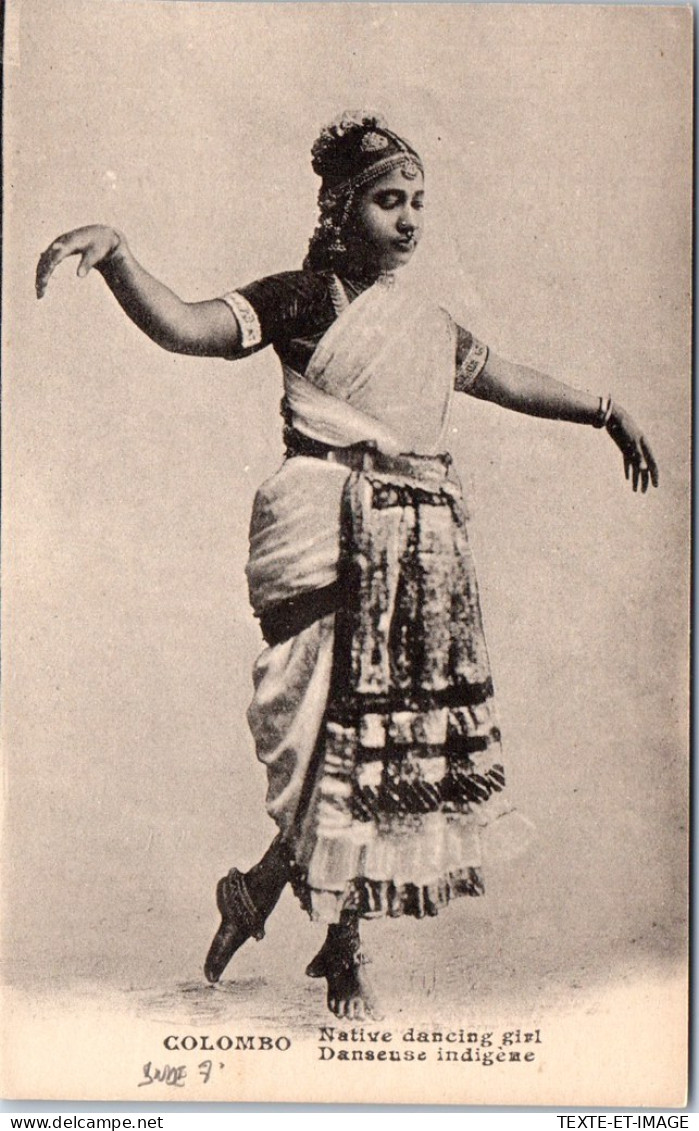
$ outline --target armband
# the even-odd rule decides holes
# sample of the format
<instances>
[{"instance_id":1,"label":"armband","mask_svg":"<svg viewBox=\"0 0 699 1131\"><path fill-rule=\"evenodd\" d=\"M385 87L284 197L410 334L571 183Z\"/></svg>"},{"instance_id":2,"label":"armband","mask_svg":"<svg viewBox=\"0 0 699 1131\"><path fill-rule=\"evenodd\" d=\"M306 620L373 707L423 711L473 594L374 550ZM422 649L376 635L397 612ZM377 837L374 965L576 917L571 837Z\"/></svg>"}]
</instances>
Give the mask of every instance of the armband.
<instances>
[{"instance_id":1,"label":"armband","mask_svg":"<svg viewBox=\"0 0 699 1131\"><path fill-rule=\"evenodd\" d=\"M484 368L488 357L488 348L474 338L468 350L457 366L455 384L456 391L463 392L469 391Z\"/></svg>"},{"instance_id":2,"label":"armband","mask_svg":"<svg viewBox=\"0 0 699 1131\"><path fill-rule=\"evenodd\" d=\"M238 292L232 291L221 296L222 300L226 303L233 313L240 328L241 342L242 349L248 349L262 344L262 331L258 316L255 310L245 297Z\"/></svg>"}]
</instances>

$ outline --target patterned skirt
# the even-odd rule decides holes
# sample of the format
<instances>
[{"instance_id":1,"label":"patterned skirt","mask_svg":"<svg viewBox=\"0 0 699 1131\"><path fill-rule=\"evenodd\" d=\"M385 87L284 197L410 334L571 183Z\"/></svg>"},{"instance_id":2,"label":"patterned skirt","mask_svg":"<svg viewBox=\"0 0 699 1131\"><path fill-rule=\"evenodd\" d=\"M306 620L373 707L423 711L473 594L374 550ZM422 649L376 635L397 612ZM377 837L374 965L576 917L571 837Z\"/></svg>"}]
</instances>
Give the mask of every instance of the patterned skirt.
<instances>
[{"instance_id":1,"label":"patterned skirt","mask_svg":"<svg viewBox=\"0 0 699 1131\"><path fill-rule=\"evenodd\" d=\"M341 549L332 674L324 720L304 788L304 797L290 841L296 862L296 893L312 917L335 922L344 910L364 917L433 915L453 897L483 893L478 829L504 810L501 798L504 782L492 684L465 515L458 488L449 480L447 457L400 457L350 474L342 501Z\"/></svg>"}]
</instances>

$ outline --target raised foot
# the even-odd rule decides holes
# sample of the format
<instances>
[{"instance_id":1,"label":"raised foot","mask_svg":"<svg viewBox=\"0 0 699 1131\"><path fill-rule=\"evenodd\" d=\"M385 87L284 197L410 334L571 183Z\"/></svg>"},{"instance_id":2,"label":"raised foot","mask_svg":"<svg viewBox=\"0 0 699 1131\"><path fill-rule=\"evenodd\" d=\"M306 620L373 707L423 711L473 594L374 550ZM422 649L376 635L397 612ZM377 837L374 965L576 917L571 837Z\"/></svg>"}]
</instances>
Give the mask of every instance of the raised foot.
<instances>
[{"instance_id":1,"label":"raised foot","mask_svg":"<svg viewBox=\"0 0 699 1131\"><path fill-rule=\"evenodd\" d=\"M205 962L204 971L207 981L213 985L219 981L226 967L238 949L251 937L261 939L264 935L264 920L250 899L244 876L236 869L231 869L227 876L219 881L216 892L217 907L221 915L221 922L212 942Z\"/></svg>"}]
</instances>

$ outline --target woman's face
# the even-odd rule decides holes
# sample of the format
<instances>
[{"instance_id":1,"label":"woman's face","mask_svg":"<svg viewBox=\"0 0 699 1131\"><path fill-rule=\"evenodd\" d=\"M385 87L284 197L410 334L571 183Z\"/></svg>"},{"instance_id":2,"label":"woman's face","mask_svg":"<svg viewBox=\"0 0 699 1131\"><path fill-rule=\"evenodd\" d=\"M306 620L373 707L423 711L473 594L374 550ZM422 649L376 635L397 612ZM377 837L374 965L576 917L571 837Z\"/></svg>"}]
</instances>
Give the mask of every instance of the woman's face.
<instances>
[{"instance_id":1,"label":"woman's face","mask_svg":"<svg viewBox=\"0 0 699 1131\"><path fill-rule=\"evenodd\" d=\"M356 221L355 232L364 245L361 252L368 265L380 271L392 271L404 265L410 260L421 237L423 220L424 196L424 178L420 171L408 173L399 167L371 184L359 199L355 214Z\"/></svg>"}]
</instances>

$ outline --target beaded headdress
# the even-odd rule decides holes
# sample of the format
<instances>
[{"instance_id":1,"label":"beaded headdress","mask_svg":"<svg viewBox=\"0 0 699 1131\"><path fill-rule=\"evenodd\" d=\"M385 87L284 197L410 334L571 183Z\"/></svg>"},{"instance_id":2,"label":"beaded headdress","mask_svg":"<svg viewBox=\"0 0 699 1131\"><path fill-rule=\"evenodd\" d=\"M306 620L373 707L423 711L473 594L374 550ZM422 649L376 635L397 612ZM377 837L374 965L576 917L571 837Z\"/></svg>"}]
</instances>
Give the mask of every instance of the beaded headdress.
<instances>
[{"instance_id":1,"label":"beaded headdress","mask_svg":"<svg viewBox=\"0 0 699 1131\"><path fill-rule=\"evenodd\" d=\"M424 171L420 157L408 142L390 130L380 115L357 112L346 112L322 130L312 148L312 167L322 180L318 198L319 222L310 243L306 264L313 266L326 265L324 261L342 256L346 251L344 240L345 230L356 194L362 188L397 168L401 168L408 178L413 179Z\"/></svg>"},{"instance_id":2,"label":"beaded headdress","mask_svg":"<svg viewBox=\"0 0 699 1131\"><path fill-rule=\"evenodd\" d=\"M419 155L409 143L390 130L381 116L346 112L340 118L324 128L312 148L312 168L323 180L321 192L341 193L350 189L357 189L402 165L408 175L424 171Z\"/></svg>"}]
</instances>

